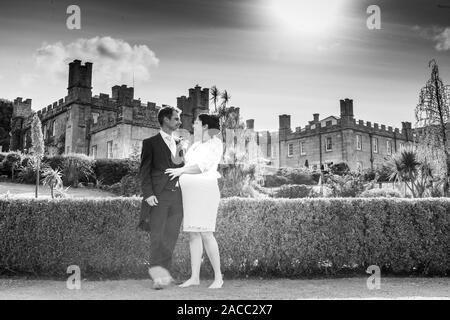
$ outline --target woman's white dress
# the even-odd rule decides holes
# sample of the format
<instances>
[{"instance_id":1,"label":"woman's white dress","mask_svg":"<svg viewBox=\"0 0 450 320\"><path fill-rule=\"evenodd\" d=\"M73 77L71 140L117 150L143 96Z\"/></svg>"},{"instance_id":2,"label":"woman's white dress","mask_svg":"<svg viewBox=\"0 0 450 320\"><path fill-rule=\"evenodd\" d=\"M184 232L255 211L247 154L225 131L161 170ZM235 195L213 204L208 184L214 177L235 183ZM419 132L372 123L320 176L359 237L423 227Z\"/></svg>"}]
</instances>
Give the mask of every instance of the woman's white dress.
<instances>
[{"instance_id":1,"label":"woman's white dress","mask_svg":"<svg viewBox=\"0 0 450 320\"><path fill-rule=\"evenodd\" d=\"M195 142L187 151L185 155L185 166L190 166L197 164L202 172L199 174L184 174L180 176L179 181L182 193L183 211L184 216L183 221L183 231L188 232L214 232L215 230L217 213L220 200L220 194L218 184L218 179L220 175L217 169L223 154L223 143L216 135L206 142Z\"/></svg>"}]
</instances>

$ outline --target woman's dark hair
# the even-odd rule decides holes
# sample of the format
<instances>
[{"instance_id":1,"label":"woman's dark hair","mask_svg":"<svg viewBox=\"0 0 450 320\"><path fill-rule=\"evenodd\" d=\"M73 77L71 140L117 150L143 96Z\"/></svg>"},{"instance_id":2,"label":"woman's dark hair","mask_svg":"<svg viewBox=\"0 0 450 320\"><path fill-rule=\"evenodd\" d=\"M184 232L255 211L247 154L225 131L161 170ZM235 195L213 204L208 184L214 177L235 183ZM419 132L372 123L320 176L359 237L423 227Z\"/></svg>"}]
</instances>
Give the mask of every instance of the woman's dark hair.
<instances>
[{"instance_id":1,"label":"woman's dark hair","mask_svg":"<svg viewBox=\"0 0 450 320\"><path fill-rule=\"evenodd\" d=\"M208 129L216 129L220 131L220 122L219 117L215 115L205 114L200 114L198 117L199 119L202 123L202 125L208 125Z\"/></svg>"},{"instance_id":2,"label":"woman's dark hair","mask_svg":"<svg viewBox=\"0 0 450 320\"><path fill-rule=\"evenodd\" d=\"M180 109L170 106L166 106L162 108L161 108L158 113L158 121L161 126L163 125L163 120L164 118L168 118L170 120L173 114L173 111L180 113Z\"/></svg>"}]
</instances>

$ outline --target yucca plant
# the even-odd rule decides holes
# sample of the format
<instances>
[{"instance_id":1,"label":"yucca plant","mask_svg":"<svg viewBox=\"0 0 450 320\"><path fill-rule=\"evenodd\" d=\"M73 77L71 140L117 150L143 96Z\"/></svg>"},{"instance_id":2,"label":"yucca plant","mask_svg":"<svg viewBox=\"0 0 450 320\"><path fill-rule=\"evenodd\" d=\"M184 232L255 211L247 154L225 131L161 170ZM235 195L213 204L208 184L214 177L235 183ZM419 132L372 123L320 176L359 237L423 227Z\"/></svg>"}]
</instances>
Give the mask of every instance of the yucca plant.
<instances>
[{"instance_id":1,"label":"yucca plant","mask_svg":"<svg viewBox=\"0 0 450 320\"><path fill-rule=\"evenodd\" d=\"M415 186L415 181L418 175L421 164L418 157L417 151L412 147L406 147L391 156L387 164L388 168L389 168L391 173L389 179L390 181L394 181L394 183L404 183L407 188L411 191L413 197L417 197L417 189ZM406 188L405 190L405 197L406 195Z\"/></svg>"},{"instance_id":2,"label":"yucca plant","mask_svg":"<svg viewBox=\"0 0 450 320\"><path fill-rule=\"evenodd\" d=\"M43 176L44 176L43 185L49 186L51 191L51 196L53 200L54 197L54 190L57 189L62 189L63 185L62 176L62 174L59 169L56 169L48 168L44 171Z\"/></svg>"},{"instance_id":3,"label":"yucca plant","mask_svg":"<svg viewBox=\"0 0 450 320\"><path fill-rule=\"evenodd\" d=\"M214 109L216 113L217 111L217 104L218 100L221 95L221 93L218 88L215 85L211 87L210 92L211 96L210 100L212 100L214 104L215 109Z\"/></svg>"}]
</instances>

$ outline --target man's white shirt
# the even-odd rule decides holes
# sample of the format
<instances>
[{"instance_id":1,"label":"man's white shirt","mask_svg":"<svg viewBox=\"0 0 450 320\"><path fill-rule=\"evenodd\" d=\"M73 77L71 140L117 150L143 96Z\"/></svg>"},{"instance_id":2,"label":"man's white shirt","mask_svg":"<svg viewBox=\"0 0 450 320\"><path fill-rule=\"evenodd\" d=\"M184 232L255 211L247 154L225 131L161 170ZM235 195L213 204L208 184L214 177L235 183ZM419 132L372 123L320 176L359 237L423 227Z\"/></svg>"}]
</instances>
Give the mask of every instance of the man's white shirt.
<instances>
[{"instance_id":1,"label":"man's white shirt","mask_svg":"<svg viewBox=\"0 0 450 320\"><path fill-rule=\"evenodd\" d=\"M173 136L168 134L162 130L160 130L160 133L167 146L168 146L171 151L172 155L175 156L176 152L176 144L175 140Z\"/></svg>"}]
</instances>

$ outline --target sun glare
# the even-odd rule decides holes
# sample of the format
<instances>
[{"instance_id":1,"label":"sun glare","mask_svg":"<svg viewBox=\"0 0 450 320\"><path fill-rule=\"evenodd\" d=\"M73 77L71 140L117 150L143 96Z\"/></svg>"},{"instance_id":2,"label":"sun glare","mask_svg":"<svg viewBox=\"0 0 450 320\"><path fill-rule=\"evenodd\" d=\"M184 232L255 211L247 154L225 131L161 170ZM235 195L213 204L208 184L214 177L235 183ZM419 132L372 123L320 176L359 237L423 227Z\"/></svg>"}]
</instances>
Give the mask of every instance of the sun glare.
<instances>
[{"instance_id":1,"label":"sun glare","mask_svg":"<svg viewBox=\"0 0 450 320\"><path fill-rule=\"evenodd\" d=\"M323 34L332 29L333 25L337 22L340 10L345 0L309 0L271 0L269 8L270 8L271 14L275 16L279 23L288 31L298 33L298 32L311 35L318 35Z\"/></svg>"}]
</instances>

